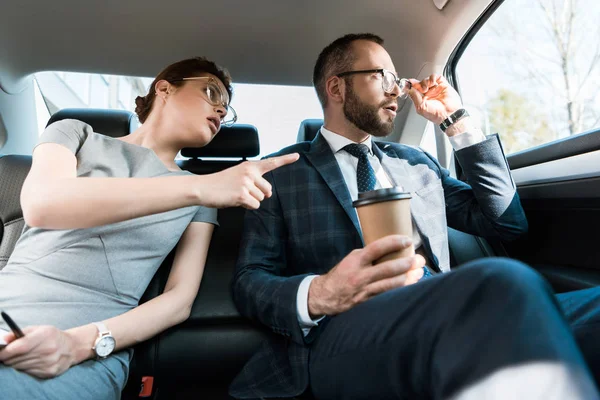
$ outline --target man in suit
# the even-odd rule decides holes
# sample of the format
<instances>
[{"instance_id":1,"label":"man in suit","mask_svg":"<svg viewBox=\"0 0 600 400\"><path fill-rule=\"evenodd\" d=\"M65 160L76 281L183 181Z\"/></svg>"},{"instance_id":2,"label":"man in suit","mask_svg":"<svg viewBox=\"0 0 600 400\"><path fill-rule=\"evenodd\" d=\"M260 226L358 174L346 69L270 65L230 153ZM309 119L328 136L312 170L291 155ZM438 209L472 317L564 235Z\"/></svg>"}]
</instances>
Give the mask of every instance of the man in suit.
<instances>
[{"instance_id":1,"label":"man in suit","mask_svg":"<svg viewBox=\"0 0 600 400\"><path fill-rule=\"evenodd\" d=\"M386 136L392 131L401 91L391 58L382 46L384 40L372 34L346 35L325 48L316 62L313 81L324 111L324 126L314 140L289 147L278 154L300 153L299 161L265 175L273 192L258 210L247 211L239 261L233 283L233 296L241 313L269 327L276 335L262 346L231 385L229 393L238 398L295 397L307 391L319 399L356 399L485 398L498 393L503 398L585 399L598 397L580 351L549 287L537 273L517 261L492 258L471 262L450 273L446 226L485 237L515 238L527 231L527 223L497 135L486 139L474 122L462 112L460 95L441 77L435 75L421 81L411 80L410 95L418 113L434 123L443 124L470 184L453 179L432 157L416 147L372 141L372 137ZM388 236L365 246L353 202L359 192L397 185L412 193L411 206L414 237ZM413 244L418 255L374 264L380 257Z\"/></svg>"}]
</instances>

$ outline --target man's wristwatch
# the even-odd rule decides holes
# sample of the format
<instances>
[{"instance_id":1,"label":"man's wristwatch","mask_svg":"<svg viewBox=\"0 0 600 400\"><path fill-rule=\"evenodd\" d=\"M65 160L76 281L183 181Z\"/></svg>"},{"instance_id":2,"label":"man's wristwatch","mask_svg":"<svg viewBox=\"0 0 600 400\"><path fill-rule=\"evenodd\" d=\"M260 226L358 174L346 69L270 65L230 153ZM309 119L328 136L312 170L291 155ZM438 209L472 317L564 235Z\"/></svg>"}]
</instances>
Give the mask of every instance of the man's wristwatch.
<instances>
[{"instance_id":1,"label":"man's wristwatch","mask_svg":"<svg viewBox=\"0 0 600 400\"><path fill-rule=\"evenodd\" d=\"M468 116L469 116L469 114L466 109L462 108L460 108L454 112L439 125L440 129L444 132L453 124L462 119Z\"/></svg>"},{"instance_id":2,"label":"man's wristwatch","mask_svg":"<svg viewBox=\"0 0 600 400\"><path fill-rule=\"evenodd\" d=\"M95 322L93 323L97 328L99 333L97 339L96 339L92 348L95 352L97 358L102 359L106 358L114 351L116 344L115 340L111 333L102 322Z\"/></svg>"}]
</instances>

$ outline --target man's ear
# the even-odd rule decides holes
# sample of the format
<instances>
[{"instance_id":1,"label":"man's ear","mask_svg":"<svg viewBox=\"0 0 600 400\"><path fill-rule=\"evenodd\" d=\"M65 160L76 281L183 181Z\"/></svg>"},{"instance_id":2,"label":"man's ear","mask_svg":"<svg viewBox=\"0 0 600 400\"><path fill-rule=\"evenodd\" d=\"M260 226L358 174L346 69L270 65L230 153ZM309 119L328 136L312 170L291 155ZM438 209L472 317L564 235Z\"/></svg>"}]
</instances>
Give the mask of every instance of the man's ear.
<instances>
[{"instance_id":1,"label":"man's ear","mask_svg":"<svg viewBox=\"0 0 600 400\"><path fill-rule=\"evenodd\" d=\"M336 76L333 76L326 81L325 89L329 100L338 103L343 103L345 96L345 80Z\"/></svg>"}]
</instances>

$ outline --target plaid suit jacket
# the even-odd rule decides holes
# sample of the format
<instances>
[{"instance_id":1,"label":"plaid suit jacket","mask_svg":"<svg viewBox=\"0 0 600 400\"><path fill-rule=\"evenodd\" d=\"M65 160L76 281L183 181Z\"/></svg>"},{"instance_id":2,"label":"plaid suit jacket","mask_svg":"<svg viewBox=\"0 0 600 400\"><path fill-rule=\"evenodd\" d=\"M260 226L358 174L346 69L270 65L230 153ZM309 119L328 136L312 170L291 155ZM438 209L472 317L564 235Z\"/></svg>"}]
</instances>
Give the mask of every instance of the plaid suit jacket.
<instances>
[{"instance_id":1,"label":"plaid suit jacket","mask_svg":"<svg viewBox=\"0 0 600 400\"><path fill-rule=\"evenodd\" d=\"M275 333L250 360L230 386L230 395L239 398L291 397L302 394L308 386L308 361L310 343L326 323L322 322L305 338L300 328L296 311L296 295L301 281L308 275L326 273L354 249L364 247L357 216L339 166L327 142L319 133L313 141L296 144L280 151L272 156L298 152L300 160L264 175L274 188L272 197L263 201L260 208L246 213L240 253L232 286L234 299L241 314L265 325ZM527 231L527 223L497 134L484 141L460 150L456 154L467 177L468 184L455 179L430 155L415 147L392 143L374 142L373 150L395 184L412 193L411 210L415 224L422 238L424 248L437 271L446 272L450 270L447 231L448 226L475 235L510 240Z\"/></svg>"}]
</instances>

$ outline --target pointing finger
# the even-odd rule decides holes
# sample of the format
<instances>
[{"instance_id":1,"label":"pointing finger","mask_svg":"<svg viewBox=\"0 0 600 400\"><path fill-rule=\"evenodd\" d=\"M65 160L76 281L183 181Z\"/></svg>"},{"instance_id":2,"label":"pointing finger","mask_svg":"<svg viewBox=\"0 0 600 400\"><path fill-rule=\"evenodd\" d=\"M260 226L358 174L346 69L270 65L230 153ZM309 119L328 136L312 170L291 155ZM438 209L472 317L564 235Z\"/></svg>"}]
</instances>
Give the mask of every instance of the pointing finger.
<instances>
[{"instance_id":1,"label":"pointing finger","mask_svg":"<svg viewBox=\"0 0 600 400\"><path fill-rule=\"evenodd\" d=\"M271 158L263 160L257 162L258 166L259 172L262 175L268 172L283 166L293 163L299 159L299 153L293 153L291 154L285 155Z\"/></svg>"}]
</instances>

